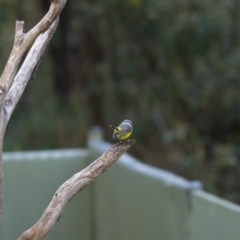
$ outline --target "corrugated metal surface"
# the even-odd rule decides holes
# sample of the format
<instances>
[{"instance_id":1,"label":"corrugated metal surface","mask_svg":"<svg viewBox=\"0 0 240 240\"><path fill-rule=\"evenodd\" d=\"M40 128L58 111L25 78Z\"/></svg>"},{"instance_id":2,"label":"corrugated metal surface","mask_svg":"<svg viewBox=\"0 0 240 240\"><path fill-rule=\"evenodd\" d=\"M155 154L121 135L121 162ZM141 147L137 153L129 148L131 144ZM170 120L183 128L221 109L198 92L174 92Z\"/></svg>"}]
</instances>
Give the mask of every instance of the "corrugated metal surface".
<instances>
[{"instance_id":1,"label":"corrugated metal surface","mask_svg":"<svg viewBox=\"0 0 240 240\"><path fill-rule=\"evenodd\" d=\"M192 215L190 223L191 229L191 239L194 240L240 240L240 207L237 205L224 200L202 191L198 190L194 194L192 199L193 209Z\"/></svg>"},{"instance_id":2,"label":"corrugated metal surface","mask_svg":"<svg viewBox=\"0 0 240 240\"><path fill-rule=\"evenodd\" d=\"M200 186L199 182L190 182L169 172L142 164L126 153L121 159L89 187L75 197L67 206L60 220L45 239L54 240L135 240L240 240L240 207L199 190ZM109 148L110 144L99 140L89 142L90 150L76 150L43 151L7 154L4 155L4 183L5 193L3 219L0 234L0 240L14 240L25 230L32 226L39 218L47 206L58 187L71 176L82 169L102 153Z\"/></svg>"},{"instance_id":3,"label":"corrugated metal surface","mask_svg":"<svg viewBox=\"0 0 240 240\"><path fill-rule=\"evenodd\" d=\"M85 167L88 163L87 156L87 152L82 150L62 150L60 151L42 151L21 153L5 154L4 159L4 203L3 220L0 233L0 240L12 240L17 239L21 233L33 225L39 218L49 203L54 193L60 185L75 173ZM91 239L91 235L90 224L91 220L90 207L90 188L87 188L70 202L65 209L61 218L45 239L53 240L80 239Z\"/></svg>"},{"instance_id":4,"label":"corrugated metal surface","mask_svg":"<svg viewBox=\"0 0 240 240\"><path fill-rule=\"evenodd\" d=\"M99 240L108 240L112 239L119 240L132 240L136 239L141 240L154 240L158 239L165 240L189 240L189 218L190 214L189 207L189 192L192 188L192 184L184 179L165 171L154 168L141 163L135 160L126 153L121 159L94 183L95 193L95 205L96 234L94 239Z\"/></svg>"}]
</instances>

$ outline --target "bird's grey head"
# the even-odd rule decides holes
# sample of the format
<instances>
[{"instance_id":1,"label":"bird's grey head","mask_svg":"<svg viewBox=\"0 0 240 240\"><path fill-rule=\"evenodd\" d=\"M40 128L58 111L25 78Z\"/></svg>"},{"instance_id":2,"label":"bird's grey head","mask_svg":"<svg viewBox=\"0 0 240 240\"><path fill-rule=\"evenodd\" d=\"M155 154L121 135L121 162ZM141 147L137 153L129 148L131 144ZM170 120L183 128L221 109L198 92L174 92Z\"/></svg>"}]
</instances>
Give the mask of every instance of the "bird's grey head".
<instances>
[{"instance_id":1,"label":"bird's grey head","mask_svg":"<svg viewBox=\"0 0 240 240\"><path fill-rule=\"evenodd\" d=\"M124 123L129 123L132 127L133 125L133 124L131 120L129 120L127 119L122 122Z\"/></svg>"}]
</instances>

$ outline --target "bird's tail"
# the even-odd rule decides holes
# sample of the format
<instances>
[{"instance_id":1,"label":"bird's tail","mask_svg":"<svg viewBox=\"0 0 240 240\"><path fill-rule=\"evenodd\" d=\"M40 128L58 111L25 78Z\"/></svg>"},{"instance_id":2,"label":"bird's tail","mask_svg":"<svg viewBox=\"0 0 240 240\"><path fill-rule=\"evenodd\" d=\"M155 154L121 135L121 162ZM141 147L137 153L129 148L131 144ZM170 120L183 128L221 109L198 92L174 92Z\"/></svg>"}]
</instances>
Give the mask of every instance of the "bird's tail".
<instances>
[{"instance_id":1,"label":"bird's tail","mask_svg":"<svg viewBox=\"0 0 240 240\"><path fill-rule=\"evenodd\" d=\"M119 128L112 125L109 125L110 128L114 129L113 135L112 138L114 139L115 138L115 134L119 132L121 130Z\"/></svg>"},{"instance_id":2,"label":"bird's tail","mask_svg":"<svg viewBox=\"0 0 240 240\"><path fill-rule=\"evenodd\" d=\"M109 127L117 131L119 131L119 128L112 125L109 125Z\"/></svg>"}]
</instances>

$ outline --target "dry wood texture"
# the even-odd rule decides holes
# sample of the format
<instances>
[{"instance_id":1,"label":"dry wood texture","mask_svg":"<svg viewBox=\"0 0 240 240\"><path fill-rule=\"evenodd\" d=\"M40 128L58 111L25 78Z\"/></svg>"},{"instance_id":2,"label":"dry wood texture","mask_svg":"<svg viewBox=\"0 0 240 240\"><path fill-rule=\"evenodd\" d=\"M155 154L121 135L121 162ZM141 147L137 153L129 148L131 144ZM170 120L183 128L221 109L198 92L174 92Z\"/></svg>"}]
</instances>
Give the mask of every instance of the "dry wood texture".
<instances>
[{"instance_id":1,"label":"dry wood texture","mask_svg":"<svg viewBox=\"0 0 240 240\"><path fill-rule=\"evenodd\" d=\"M2 149L4 137L6 126L11 115L25 88L28 81L31 77L33 72L36 68L45 49L47 44L50 40L56 28L57 24L57 20L56 20L59 16L66 3L66 0L51 0L50 8L48 12L38 24L29 31L27 32L24 31L24 21L16 21L15 36L14 41L13 48L2 74L0 78L0 223L2 215L3 195L3 188L2 159ZM31 52L32 56L25 60L23 68L20 69L19 73L16 78L15 76L19 68L19 64L23 56L29 49L38 37L50 28L52 25L51 29L45 37L41 37L39 41L43 43L42 49L40 46L36 46L35 51Z\"/></svg>"},{"instance_id":2,"label":"dry wood texture","mask_svg":"<svg viewBox=\"0 0 240 240\"><path fill-rule=\"evenodd\" d=\"M129 141L120 142L114 145L107 151L96 160L83 170L77 173L64 183L60 187L56 192L53 197L49 205L37 223L31 228L23 233L17 240L39 240L44 238L60 217L63 210L66 205L75 195L86 187L111 166L115 162L119 159L121 155L125 153L135 141L133 140L127 140Z\"/></svg>"},{"instance_id":3,"label":"dry wood texture","mask_svg":"<svg viewBox=\"0 0 240 240\"><path fill-rule=\"evenodd\" d=\"M66 0L51 0L51 5L49 11L39 23L33 28L27 32L24 31L24 21L16 21L15 38L13 48L0 80L0 220L1 222L3 193L2 188L3 179L2 176L2 148L6 126L29 80L33 75L50 40L57 27L59 15L66 4ZM73 176L59 187L54 195L49 205L37 223L31 228L23 233L19 238L19 240L35 240L44 238L58 220L67 203L79 192L86 187L105 171L123 154L124 154L135 141L129 140L130 141L120 142L114 145L106 152L86 168ZM21 67L19 69L19 64L23 56L29 48L31 48Z\"/></svg>"}]
</instances>

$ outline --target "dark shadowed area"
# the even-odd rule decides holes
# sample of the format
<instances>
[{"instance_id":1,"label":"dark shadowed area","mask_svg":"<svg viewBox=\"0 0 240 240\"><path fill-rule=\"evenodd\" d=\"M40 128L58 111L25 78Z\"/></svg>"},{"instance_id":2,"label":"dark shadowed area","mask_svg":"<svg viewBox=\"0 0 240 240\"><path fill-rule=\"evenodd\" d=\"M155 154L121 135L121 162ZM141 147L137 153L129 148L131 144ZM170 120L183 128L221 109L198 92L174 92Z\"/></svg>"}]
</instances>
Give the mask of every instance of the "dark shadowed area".
<instances>
[{"instance_id":1,"label":"dark shadowed area","mask_svg":"<svg viewBox=\"0 0 240 240\"><path fill-rule=\"evenodd\" d=\"M134 126L132 138L138 142L131 148L130 153L146 163L169 170L189 179L198 179L203 182L205 190L240 204L240 34L239 30L240 20L240 3L236 1L221 1L205 0L201 1L135 0L107 0L101 1L93 0L85 1L73 0L68 2L61 16L59 27L41 63L35 78L31 80L7 128L4 147L5 151L81 147L85 145L88 130L93 125L99 125L104 128L106 140L111 141L112 132L108 125L116 125L125 119L132 119ZM26 31L42 17L49 7L48 0L28 1L1 0L0 5L0 69L1 73L12 48L16 19L25 21Z\"/></svg>"}]
</instances>

